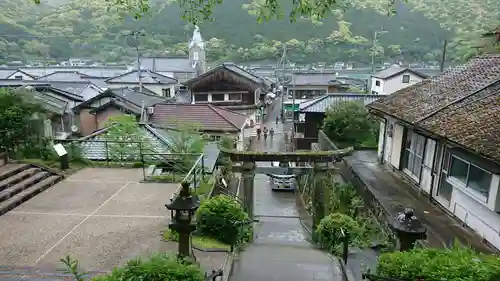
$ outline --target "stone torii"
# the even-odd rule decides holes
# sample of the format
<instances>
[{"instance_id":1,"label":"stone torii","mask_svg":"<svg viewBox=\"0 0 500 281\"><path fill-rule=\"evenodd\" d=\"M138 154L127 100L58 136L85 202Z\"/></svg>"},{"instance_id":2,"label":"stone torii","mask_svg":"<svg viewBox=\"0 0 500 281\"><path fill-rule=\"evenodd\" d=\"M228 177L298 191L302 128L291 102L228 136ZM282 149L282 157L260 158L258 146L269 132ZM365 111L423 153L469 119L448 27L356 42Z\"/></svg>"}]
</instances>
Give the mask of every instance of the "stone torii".
<instances>
[{"instance_id":1,"label":"stone torii","mask_svg":"<svg viewBox=\"0 0 500 281\"><path fill-rule=\"evenodd\" d=\"M219 146L222 155L228 157L234 162L242 162L242 166L233 166L233 171L242 173L243 179L243 191L240 198L244 205L245 209L251 218L253 218L254 184L254 179L256 172L265 173L269 173L273 171L282 171L284 168L274 167L267 167L257 168L255 162L300 162L313 163L312 167L298 167L290 169L293 172L297 172L301 174L307 173L311 173L315 176L336 168L329 168L327 163L337 163L341 161L343 157L351 155L354 150L353 147L331 151L327 151L313 152L309 151L305 152L268 152L240 151L228 150ZM313 192L313 227L315 228L325 215L324 189L314 183Z\"/></svg>"}]
</instances>

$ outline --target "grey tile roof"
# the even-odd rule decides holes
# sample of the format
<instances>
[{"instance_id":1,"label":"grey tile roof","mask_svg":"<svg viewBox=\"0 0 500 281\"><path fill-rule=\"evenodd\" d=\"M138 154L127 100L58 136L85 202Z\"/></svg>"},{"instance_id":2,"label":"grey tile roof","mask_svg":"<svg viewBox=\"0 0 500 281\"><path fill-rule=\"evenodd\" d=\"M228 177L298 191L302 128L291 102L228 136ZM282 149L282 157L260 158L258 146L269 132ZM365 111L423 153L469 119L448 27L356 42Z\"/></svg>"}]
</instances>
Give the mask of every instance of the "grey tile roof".
<instances>
[{"instance_id":1,"label":"grey tile roof","mask_svg":"<svg viewBox=\"0 0 500 281\"><path fill-rule=\"evenodd\" d=\"M240 75L256 83L262 84L266 84L267 85L263 78L241 68L235 64L233 63L225 63L224 62L223 67Z\"/></svg>"},{"instance_id":2,"label":"grey tile roof","mask_svg":"<svg viewBox=\"0 0 500 281\"><path fill-rule=\"evenodd\" d=\"M68 104L67 102L63 100L39 91L33 91L31 92L26 92L26 93L30 98L30 100L41 105L43 108L51 112L59 115L63 115L68 108Z\"/></svg>"},{"instance_id":3,"label":"grey tile roof","mask_svg":"<svg viewBox=\"0 0 500 281\"><path fill-rule=\"evenodd\" d=\"M309 85L314 86L328 86L330 81L338 79L335 73L296 73L293 77L291 81L286 85L290 87L294 85L297 86L305 86Z\"/></svg>"},{"instance_id":4,"label":"grey tile roof","mask_svg":"<svg viewBox=\"0 0 500 281\"><path fill-rule=\"evenodd\" d=\"M177 84L177 80L171 77L166 76L149 70L141 70L142 83L147 84ZM133 70L131 71L105 80L106 83L129 83L138 84L139 82L137 70Z\"/></svg>"},{"instance_id":5,"label":"grey tile roof","mask_svg":"<svg viewBox=\"0 0 500 281\"><path fill-rule=\"evenodd\" d=\"M419 72L412 69L402 67L398 65L393 65L371 76L382 79L387 79L407 71L411 72L414 74L423 78L427 78L429 76L427 75Z\"/></svg>"},{"instance_id":6,"label":"grey tile roof","mask_svg":"<svg viewBox=\"0 0 500 281\"><path fill-rule=\"evenodd\" d=\"M428 79L384 97L367 106L372 110L395 117L433 134L444 138L467 149L492 159L500 164L500 133L498 128L500 107L500 54L482 56L471 59L466 65L451 69L432 79Z\"/></svg>"},{"instance_id":7,"label":"grey tile roof","mask_svg":"<svg viewBox=\"0 0 500 281\"><path fill-rule=\"evenodd\" d=\"M150 70L157 72L195 72L195 70L190 63L189 58L185 57L144 57L140 59L141 65L141 69Z\"/></svg>"},{"instance_id":8,"label":"grey tile roof","mask_svg":"<svg viewBox=\"0 0 500 281\"><path fill-rule=\"evenodd\" d=\"M101 67L97 68L93 67L45 67L47 68L41 67L28 67L30 68L25 67L19 69L33 76L39 77L47 75L56 72L64 71L67 72L78 72L88 77L85 78L108 78L113 77L119 75L128 71L128 69L123 67Z\"/></svg>"},{"instance_id":9,"label":"grey tile roof","mask_svg":"<svg viewBox=\"0 0 500 281\"><path fill-rule=\"evenodd\" d=\"M82 80L82 78L83 74L75 71L57 71L37 78L38 81L78 81Z\"/></svg>"},{"instance_id":10,"label":"grey tile roof","mask_svg":"<svg viewBox=\"0 0 500 281\"><path fill-rule=\"evenodd\" d=\"M167 98L156 95L143 93L126 88L121 88L119 89L113 89L107 90L112 92L115 96L123 99L132 103L137 106L142 106L143 102L145 107L149 106L166 101Z\"/></svg>"},{"instance_id":11,"label":"grey tile roof","mask_svg":"<svg viewBox=\"0 0 500 281\"><path fill-rule=\"evenodd\" d=\"M5 79L9 76L17 71L16 69L0 69L0 79Z\"/></svg>"},{"instance_id":12,"label":"grey tile roof","mask_svg":"<svg viewBox=\"0 0 500 281\"><path fill-rule=\"evenodd\" d=\"M336 93L332 94L328 94L318 98L308 101L304 102L299 105L300 112L311 112L324 113L331 106L338 104L342 102L353 101L357 101L361 102L365 105L369 104L379 99L381 97L378 95L365 94L353 93Z\"/></svg>"},{"instance_id":13,"label":"grey tile roof","mask_svg":"<svg viewBox=\"0 0 500 281\"><path fill-rule=\"evenodd\" d=\"M77 82L66 82L64 81L60 82L56 82L54 81L49 84L54 88L60 89L74 94L80 95L84 89L85 89L91 85L91 83L87 81Z\"/></svg>"}]
</instances>

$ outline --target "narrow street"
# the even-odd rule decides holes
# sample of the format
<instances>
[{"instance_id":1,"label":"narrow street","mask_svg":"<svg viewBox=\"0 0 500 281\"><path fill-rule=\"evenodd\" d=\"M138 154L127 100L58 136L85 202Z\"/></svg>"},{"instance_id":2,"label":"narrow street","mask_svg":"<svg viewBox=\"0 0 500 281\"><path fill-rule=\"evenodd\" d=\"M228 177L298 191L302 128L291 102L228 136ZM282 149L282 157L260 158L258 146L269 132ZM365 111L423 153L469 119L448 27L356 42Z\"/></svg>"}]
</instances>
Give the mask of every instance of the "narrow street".
<instances>
[{"instance_id":1,"label":"narrow street","mask_svg":"<svg viewBox=\"0 0 500 281\"><path fill-rule=\"evenodd\" d=\"M268 177L261 174L256 174L254 183L255 195L254 209L256 218L260 221L255 225L255 241L243 250L235 262L231 281L273 281L310 281L314 280L327 281L333 281L342 280L341 273L338 263L308 242L308 236L303 229L298 216L298 212L295 203L295 195L291 192L276 192L271 190ZM285 146L283 134L277 134L273 140L261 138L258 142L257 149L261 151L283 151ZM283 131L281 123L276 126L275 119L280 111L280 101L276 100L276 107L265 126L275 128L275 131ZM271 165L271 163L261 162L256 165Z\"/></svg>"}]
</instances>

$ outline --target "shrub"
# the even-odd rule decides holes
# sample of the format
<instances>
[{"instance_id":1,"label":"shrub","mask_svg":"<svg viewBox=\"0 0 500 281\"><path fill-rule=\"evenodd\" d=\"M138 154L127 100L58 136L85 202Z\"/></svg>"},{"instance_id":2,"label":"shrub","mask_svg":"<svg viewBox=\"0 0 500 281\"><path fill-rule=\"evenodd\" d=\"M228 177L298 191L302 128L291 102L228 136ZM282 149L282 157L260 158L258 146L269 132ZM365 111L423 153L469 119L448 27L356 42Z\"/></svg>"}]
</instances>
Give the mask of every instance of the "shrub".
<instances>
[{"instance_id":1,"label":"shrub","mask_svg":"<svg viewBox=\"0 0 500 281\"><path fill-rule=\"evenodd\" d=\"M252 233L252 227L248 224L239 224L237 222L248 221L249 217L240 204L233 198L224 195L220 195L209 199L202 203L196 215L198 231L207 236L211 237L228 244L239 244L250 240Z\"/></svg>"},{"instance_id":2,"label":"shrub","mask_svg":"<svg viewBox=\"0 0 500 281\"><path fill-rule=\"evenodd\" d=\"M92 278L96 281L119 281L123 280L134 281L139 281L143 280L154 281L204 281L204 275L198 266L185 262L181 262L175 257L164 254L159 254L153 256L146 260L137 259L129 261L125 266L114 270L109 274Z\"/></svg>"},{"instance_id":3,"label":"shrub","mask_svg":"<svg viewBox=\"0 0 500 281\"><path fill-rule=\"evenodd\" d=\"M488 281L499 280L500 274L500 258L496 256L491 256L482 254L478 254L471 250L466 248L456 246L450 249L435 249L431 248L417 249L405 252L396 252L383 254L379 257L377 267L377 274L386 277L398 278L410 280L415 280L420 279L428 281Z\"/></svg>"},{"instance_id":4,"label":"shrub","mask_svg":"<svg viewBox=\"0 0 500 281\"><path fill-rule=\"evenodd\" d=\"M321 220L316 230L316 238L319 245L324 249L336 254L340 254L340 246L342 245L343 239L341 229L345 232L349 234L350 244L353 245L359 245L363 235L363 231L358 222L349 216L341 213L332 213Z\"/></svg>"}]
</instances>

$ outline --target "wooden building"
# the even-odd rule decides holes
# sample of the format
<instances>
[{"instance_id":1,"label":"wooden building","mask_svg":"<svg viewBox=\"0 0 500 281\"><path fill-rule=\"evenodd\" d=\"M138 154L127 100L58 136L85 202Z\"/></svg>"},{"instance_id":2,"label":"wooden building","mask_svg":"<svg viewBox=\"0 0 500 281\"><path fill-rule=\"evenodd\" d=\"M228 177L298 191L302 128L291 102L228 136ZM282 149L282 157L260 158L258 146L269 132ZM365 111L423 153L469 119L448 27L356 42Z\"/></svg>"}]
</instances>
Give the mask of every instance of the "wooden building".
<instances>
[{"instance_id":1,"label":"wooden building","mask_svg":"<svg viewBox=\"0 0 500 281\"><path fill-rule=\"evenodd\" d=\"M188 88L191 95L192 104L208 103L221 106L255 106L260 100L264 100L265 95L269 92L272 86L270 82L243 69L232 63L225 63L199 76L189 80L184 83Z\"/></svg>"}]
</instances>

